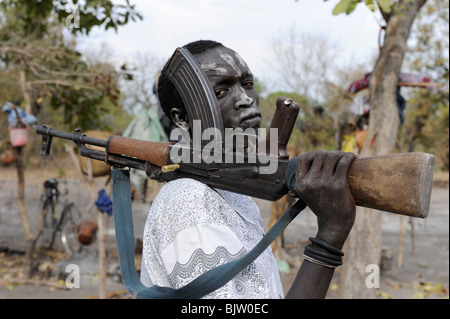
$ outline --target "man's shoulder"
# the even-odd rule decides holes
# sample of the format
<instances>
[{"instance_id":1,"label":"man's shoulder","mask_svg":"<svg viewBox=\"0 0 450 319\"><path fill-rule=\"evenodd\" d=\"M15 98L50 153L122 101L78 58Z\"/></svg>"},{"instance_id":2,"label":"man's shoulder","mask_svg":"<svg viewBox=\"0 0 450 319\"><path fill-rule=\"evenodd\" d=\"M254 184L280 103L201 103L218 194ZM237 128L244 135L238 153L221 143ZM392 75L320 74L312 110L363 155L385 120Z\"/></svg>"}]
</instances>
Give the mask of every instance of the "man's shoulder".
<instances>
[{"instance_id":1,"label":"man's shoulder","mask_svg":"<svg viewBox=\"0 0 450 319\"><path fill-rule=\"evenodd\" d=\"M181 178L169 182L164 185L160 191L157 198L162 198L166 200L179 198L183 198L185 200L192 198L196 198L204 196L215 191L207 185L203 183L193 179L187 178Z\"/></svg>"},{"instance_id":2,"label":"man's shoulder","mask_svg":"<svg viewBox=\"0 0 450 319\"><path fill-rule=\"evenodd\" d=\"M196 212L199 215L205 210L215 203L220 195L207 185L195 180L187 178L181 178L167 183L162 187L151 207L151 212L164 215L166 217L169 215L174 215L179 216Z\"/></svg>"},{"instance_id":3,"label":"man's shoulder","mask_svg":"<svg viewBox=\"0 0 450 319\"><path fill-rule=\"evenodd\" d=\"M188 188L192 187L195 189L205 190L210 188L209 186L201 182L194 179L188 178L180 178L167 182L164 186L164 188Z\"/></svg>"}]
</instances>

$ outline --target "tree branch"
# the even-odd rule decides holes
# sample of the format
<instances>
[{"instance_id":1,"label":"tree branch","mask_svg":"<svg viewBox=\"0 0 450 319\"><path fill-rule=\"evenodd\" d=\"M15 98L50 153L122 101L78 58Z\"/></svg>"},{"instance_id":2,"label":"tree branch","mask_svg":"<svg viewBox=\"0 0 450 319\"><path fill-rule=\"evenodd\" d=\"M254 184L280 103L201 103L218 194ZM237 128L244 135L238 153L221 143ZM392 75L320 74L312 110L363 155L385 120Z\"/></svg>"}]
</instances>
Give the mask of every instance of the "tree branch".
<instances>
[{"instance_id":1,"label":"tree branch","mask_svg":"<svg viewBox=\"0 0 450 319\"><path fill-rule=\"evenodd\" d=\"M42 79L44 80L39 80L29 81L29 83L39 85L52 84L62 86L73 86L90 90L96 89L92 86L73 81L60 80L54 79Z\"/></svg>"},{"instance_id":2,"label":"tree branch","mask_svg":"<svg viewBox=\"0 0 450 319\"><path fill-rule=\"evenodd\" d=\"M19 54L25 56L32 56L32 53L24 49L19 48L10 46L3 45L1 46L0 47L0 53L4 54L5 53L11 52Z\"/></svg>"}]
</instances>

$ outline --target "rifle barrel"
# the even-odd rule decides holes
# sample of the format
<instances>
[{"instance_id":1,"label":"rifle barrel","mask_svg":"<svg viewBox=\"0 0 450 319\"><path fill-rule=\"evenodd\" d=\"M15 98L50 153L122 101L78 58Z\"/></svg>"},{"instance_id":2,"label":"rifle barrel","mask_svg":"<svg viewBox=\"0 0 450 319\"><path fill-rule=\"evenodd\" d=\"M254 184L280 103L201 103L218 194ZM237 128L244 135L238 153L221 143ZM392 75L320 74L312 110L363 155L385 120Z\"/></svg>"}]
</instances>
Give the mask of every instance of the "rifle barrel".
<instances>
[{"instance_id":1,"label":"rifle barrel","mask_svg":"<svg viewBox=\"0 0 450 319\"><path fill-rule=\"evenodd\" d=\"M86 135L82 134L70 133L62 131L55 130L50 127L44 126L34 126L34 128L38 134L52 136L61 138L71 140L76 143L87 144L93 145L106 148L109 141L96 138L86 136Z\"/></svg>"}]
</instances>

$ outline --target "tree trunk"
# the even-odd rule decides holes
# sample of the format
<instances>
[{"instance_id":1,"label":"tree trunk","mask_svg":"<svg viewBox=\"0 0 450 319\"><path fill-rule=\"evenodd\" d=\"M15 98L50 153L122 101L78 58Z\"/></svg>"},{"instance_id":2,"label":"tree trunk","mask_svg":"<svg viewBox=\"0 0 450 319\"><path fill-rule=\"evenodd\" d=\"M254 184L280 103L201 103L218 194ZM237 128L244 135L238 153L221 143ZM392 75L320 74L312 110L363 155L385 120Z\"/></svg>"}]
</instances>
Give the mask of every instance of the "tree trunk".
<instances>
[{"instance_id":1,"label":"tree trunk","mask_svg":"<svg viewBox=\"0 0 450 319\"><path fill-rule=\"evenodd\" d=\"M28 84L26 78L26 69L25 62L22 60L20 64L19 76L19 80L21 89L22 95L25 101L25 105L24 107L26 114L32 114L31 103L31 96L30 96Z\"/></svg>"},{"instance_id":2,"label":"tree trunk","mask_svg":"<svg viewBox=\"0 0 450 319\"><path fill-rule=\"evenodd\" d=\"M99 275L99 299L106 299L106 275L107 277L106 268L106 250L105 246L104 225L104 216L102 212L97 209L97 218L98 230L97 234L98 248L98 253Z\"/></svg>"},{"instance_id":3,"label":"tree trunk","mask_svg":"<svg viewBox=\"0 0 450 319\"><path fill-rule=\"evenodd\" d=\"M24 273L25 277L30 278L32 273L33 265L33 256L36 240L36 236L32 232L29 218L28 217L26 208L25 204L24 191L25 185L23 156L22 151L22 147L16 147L17 157L16 165L18 177L18 213L20 217L22 226L24 232L26 244L25 253L25 258Z\"/></svg>"},{"instance_id":4,"label":"tree trunk","mask_svg":"<svg viewBox=\"0 0 450 319\"><path fill-rule=\"evenodd\" d=\"M399 74L407 47L407 42L414 19L426 0L400 1L395 2L394 8L389 15L384 15L387 23L384 43L372 74L369 88L370 102L370 122L367 137L360 157L365 157L383 155L391 153L394 149L399 123L396 95ZM381 214L371 209L357 207L357 216L354 227L348 238L346 256L346 267L343 280L342 297L346 299L358 298L362 299L375 298L376 289L366 287L366 279L370 273L366 273L366 267L371 264L379 265L381 254Z\"/></svg>"}]
</instances>

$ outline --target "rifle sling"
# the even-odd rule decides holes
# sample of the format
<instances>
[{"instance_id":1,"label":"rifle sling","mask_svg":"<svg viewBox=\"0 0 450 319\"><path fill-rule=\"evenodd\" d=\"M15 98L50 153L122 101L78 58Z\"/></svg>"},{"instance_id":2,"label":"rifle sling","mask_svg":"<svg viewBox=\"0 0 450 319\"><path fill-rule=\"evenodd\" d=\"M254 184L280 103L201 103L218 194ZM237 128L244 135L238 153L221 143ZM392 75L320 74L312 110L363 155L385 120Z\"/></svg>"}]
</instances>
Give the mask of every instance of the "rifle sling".
<instances>
[{"instance_id":1,"label":"rifle sling","mask_svg":"<svg viewBox=\"0 0 450 319\"><path fill-rule=\"evenodd\" d=\"M283 214L275 224L252 250L244 256L234 261L219 266L208 271L195 279L184 287L177 289L169 287L161 287L156 285L149 287L144 286L140 280L135 269L134 257L135 249L135 243L132 213L130 178L130 174L129 170L125 170L113 168L112 172L113 188L113 209L115 221L116 240L118 248L120 266L124 285L131 295L138 299L193 299L200 298L223 286L257 258L287 226L306 206L301 198Z\"/></svg>"}]
</instances>

